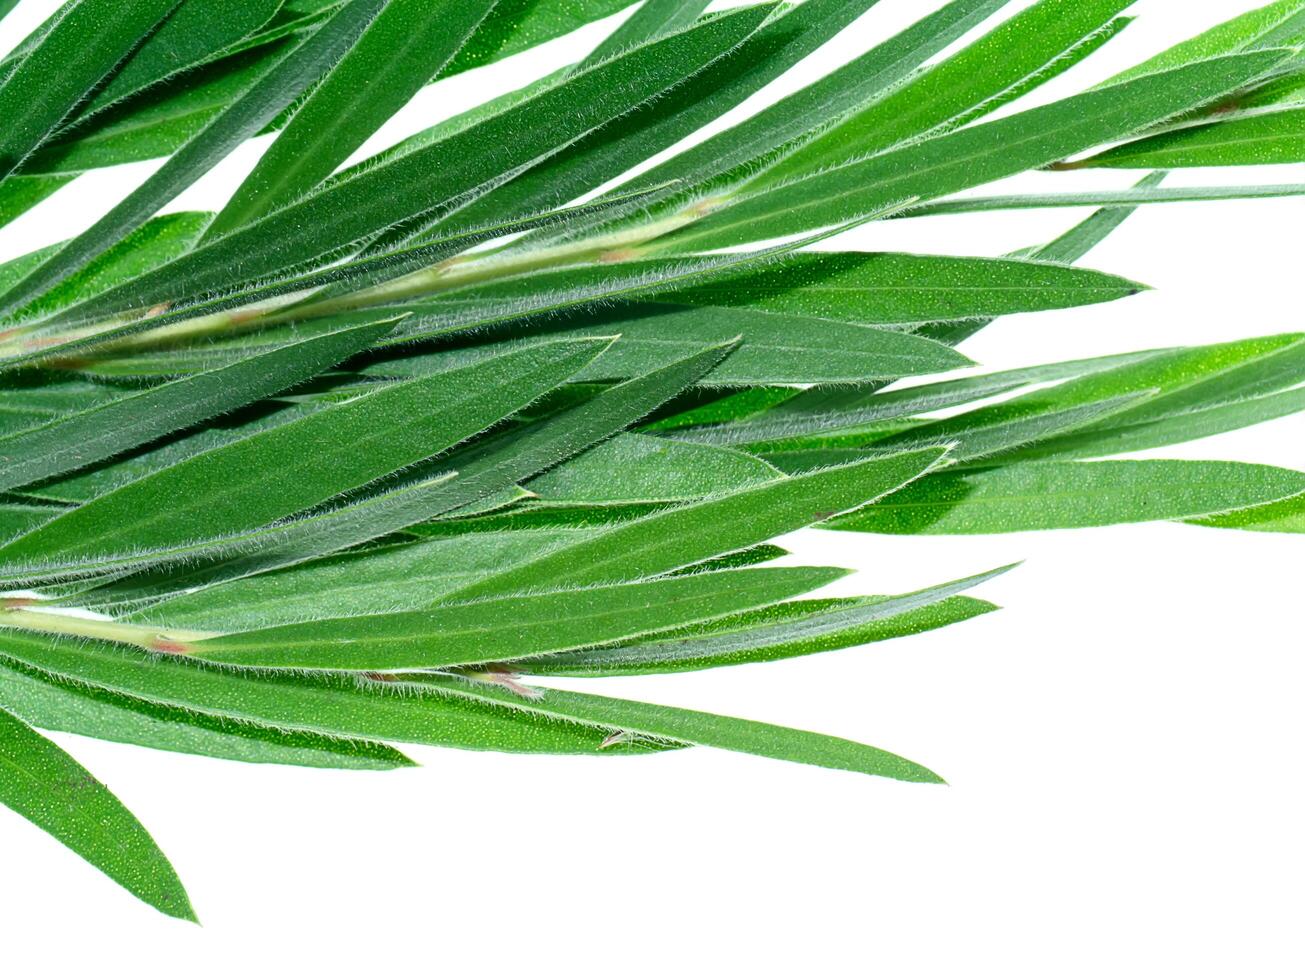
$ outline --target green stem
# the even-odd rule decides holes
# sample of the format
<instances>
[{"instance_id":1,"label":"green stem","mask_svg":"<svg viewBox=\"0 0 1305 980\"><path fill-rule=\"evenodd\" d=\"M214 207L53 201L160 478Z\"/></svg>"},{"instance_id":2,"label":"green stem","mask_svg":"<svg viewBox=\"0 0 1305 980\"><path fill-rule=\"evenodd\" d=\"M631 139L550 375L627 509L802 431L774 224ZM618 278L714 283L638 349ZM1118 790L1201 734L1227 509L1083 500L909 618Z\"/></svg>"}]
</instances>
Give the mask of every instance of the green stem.
<instances>
[{"instance_id":1,"label":"green stem","mask_svg":"<svg viewBox=\"0 0 1305 980\"><path fill-rule=\"evenodd\" d=\"M135 646L148 651L158 653L184 654L189 652L189 643L210 638L216 634L185 630L160 630L156 627L145 626L73 616L55 611L36 611L25 607L26 600L5 599L0 611L0 627L5 627L89 639L103 640Z\"/></svg>"},{"instance_id":2,"label":"green stem","mask_svg":"<svg viewBox=\"0 0 1305 980\"><path fill-rule=\"evenodd\" d=\"M621 231L530 251L484 256L456 256L432 266L373 287L314 302L303 302L312 297L302 292L290 294L254 306L237 308L174 323L107 342L98 348L98 353L124 353L175 345L214 336L248 332L267 327L310 320L372 307L378 307L529 273L587 262L629 261L649 252L648 243L689 225L722 206L728 198L715 197L699 201L663 219ZM58 341L91 335L104 329L104 323L61 337Z\"/></svg>"}]
</instances>

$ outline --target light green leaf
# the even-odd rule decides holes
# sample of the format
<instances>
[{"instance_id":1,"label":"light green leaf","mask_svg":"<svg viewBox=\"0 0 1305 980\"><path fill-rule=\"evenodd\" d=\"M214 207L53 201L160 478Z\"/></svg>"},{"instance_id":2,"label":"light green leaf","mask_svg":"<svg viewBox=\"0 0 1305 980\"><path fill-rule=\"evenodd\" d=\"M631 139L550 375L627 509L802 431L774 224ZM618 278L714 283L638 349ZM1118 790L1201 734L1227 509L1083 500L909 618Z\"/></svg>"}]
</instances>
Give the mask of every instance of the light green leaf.
<instances>
[{"instance_id":1,"label":"light green leaf","mask_svg":"<svg viewBox=\"0 0 1305 980\"><path fill-rule=\"evenodd\" d=\"M901 324L989 316L1107 302L1135 294L1144 286L1104 273L1027 260L966 258L885 253L800 253L785 257L757 272L749 272L676 291L669 298L677 302L708 306L720 305L867 324Z\"/></svg>"},{"instance_id":2,"label":"light green leaf","mask_svg":"<svg viewBox=\"0 0 1305 980\"><path fill-rule=\"evenodd\" d=\"M175 708L52 677L0 657L0 704L35 727L158 749L252 763L363 770L387 770L414 765L402 753L378 743L334 738L307 732L261 726Z\"/></svg>"},{"instance_id":3,"label":"light green leaf","mask_svg":"<svg viewBox=\"0 0 1305 980\"><path fill-rule=\"evenodd\" d=\"M133 894L165 914L190 921L197 921L186 892L171 865L142 825L105 786L57 746L6 711L0 709L0 802L40 827Z\"/></svg>"},{"instance_id":4,"label":"light green leaf","mask_svg":"<svg viewBox=\"0 0 1305 980\"><path fill-rule=\"evenodd\" d=\"M1219 528L1227 528L1259 532L1282 533L1305 533L1305 495L1298 495L1275 503L1234 511L1219 515L1195 520L1190 523Z\"/></svg>"},{"instance_id":5,"label":"light green leaf","mask_svg":"<svg viewBox=\"0 0 1305 980\"><path fill-rule=\"evenodd\" d=\"M599 352L608 340L542 345L458 371L382 388L267 431L190 458L95 499L0 548L8 577L23 577L27 572L53 577L116 558L134 563L189 543L217 539L275 521L428 458L495 424L557 385Z\"/></svg>"},{"instance_id":6,"label":"light green leaf","mask_svg":"<svg viewBox=\"0 0 1305 980\"><path fill-rule=\"evenodd\" d=\"M836 529L901 534L977 534L1060 528L1080 528L1114 524L1199 517L1277 501L1305 491L1305 475L1273 467L1239 463L1147 460L1127 461L1021 463L992 469L936 473L860 513L831 522Z\"/></svg>"},{"instance_id":7,"label":"light green leaf","mask_svg":"<svg viewBox=\"0 0 1305 980\"><path fill-rule=\"evenodd\" d=\"M122 397L0 439L0 492L73 471L250 403L306 381L380 339L394 327L394 319L377 320L377 313L345 315L333 324L334 329L233 363L229 366L137 392L129 392Z\"/></svg>"},{"instance_id":8,"label":"light green leaf","mask_svg":"<svg viewBox=\"0 0 1305 980\"><path fill-rule=\"evenodd\" d=\"M1249 11L1168 49L1140 64L1112 78L1105 84L1109 85L1224 55L1296 44L1305 38L1305 3L1300 0L1278 0L1265 6Z\"/></svg>"},{"instance_id":9,"label":"light green leaf","mask_svg":"<svg viewBox=\"0 0 1305 980\"><path fill-rule=\"evenodd\" d=\"M708 496L775 479L782 474L757 458L735 450L680 442L632 433L623 433L527 483L527 489L549 503L616 503L678 501Z\"/></svg>"},{"instance_id":10,"label":"light green leaf","mask_svg":"<svg viewBox=\"0 0 1305 980\"><path fill-rule=\"evenodd\" d=\"M1074 52L1101 32L1133 0L1041 0L950 57L843 120L784 157L760 179L766 185L859 160L903 142L944 131L996 108L1011 90L1021 91L1031 80L1038 81L1049 67L1057 74L1076 62Z\"/></svg>"},{"instance_id":11,"label":"light green leaf","mask_svg":"<svg viewBox=\"0 0 1305 980\"><path fill-rule=\"evenodd\" d=\"M491 577L453 595L462 599L511 593L524 589L576 587L607 581L655 576L707 558L759 544L780 534L799 529L878 499L925 473L943 458L942 450L928 450L895 455L772 482L662 512L618 526Z\"/></svg>"},{"instance_id":12,"label":"light green leaf","mask_svg":"<svg viewBox=\"0 0 1305 980\"><path fill-rule=\"evenodd\" d=\"M206 237L211 240L246 225L281 206L299 200L325 179L449 62L491 10L497 0L388 0L349 51L334 65L295 112L292 119L210 226Z\"/></svg>"},{"instance_id":13,"label":"light green leaf","mask_svg":"<svg viewBox=\"0 0 1305 980\"><path fill-rule=\"evenodd\" d=\"M377 679L365 684L357 678L239 672L201 666L197 661L158 657L126 646L4 631L0 636L0 653L40 670L137 698L261 724L297 728L335 736L506 752L625 755L680 747L674 743L617 745L603 749L603 742L618 731L615 727L526 714L509 708L442 694L436 691Z\"/></svg>"},{"instance_id":14,"label":"light green leaf","mask_svg":"<svg viewBox=\"0 0 1305 980\"><path fill-rule=\"evenodd\" d=\"M991 604L957 597L960 592L978 586L1008 569L999 570L900 596L859 599L807 600L780 604L644 638L639 642L545 657L515 665L531 675L599 677L687 671L771 661L839 649L937 628L995 610Z\"/></svg>"},{"instance_id":15,"label":"light green leaf","mask_svg":"<svg viewBox=\"0 0 1305 980\"><path fill-rule=\"evenodd\" d=\"M1243 166L1305 162L1305 108L1276 111L1254 111L1202 125L1184 126L1114 148L1091 158L1067 166L1145 169L1220 166Z\"/></svg>"},{"instance_id":16,"label":"light green leaf","mask_svg":"<svg viewBox=\"0 0 1305 980\"><path fill-rule=\"evenodd\" d=\"M385 613L339 619L322 619L229 634L185 644L185 654L206 661L242 666L301 669L390 671L500 662L598 645L748 610L818 589L847 573L838 569L768 568L725 571L641 582L437 605L427 611Z\"/></svg>"},{"instance_id":17,"label":"light green leaf","mask_svg":"<svg viewBox=\"0 0 1305 980\"><path fill-rule=\"evenodd\" d=\"M538 691L528 698L495 686L458 678L423 677L422 685L476 700L515 707L545 716L609 725L626 734L609 742L613 747L628 741L639 743L640 737L689 743L777 759L914 782L939 783L943 780L930 770L884 750L842 739L750 721L675 708L550 689Z\"/></svg>"},{"instance_id":18,"label":"light green leaf","mask_svg":"<svg viewBox=\"0 0 1305 980\"><path fill-rule=\"evenodd\" d=\"M957 198L921 206L906 213L904 217L920 217L936 215L1026 209L1095 207L1116 208L1132 208L1140 205L1213 201L1267 199L1305 195L1305 184L1281 184L1277 185L1242 185L1223 187L1160 188L1055 194Z\"/></svg>"},{"instance_id":19,"label":"light green leaf","mask_svg":"<svg viewBox=\"0 0 1305 980\"><path fill-rule=\"evenodd\" d=\"M1279 50L1212 59L1074 96L1047 105L897 149L743 198L667 241L678 249L718 248L787 235L852 219L913 198L927 201L1048 164L1153 125L1242 86L1270 72L1288 56Z\"/></svg>"}]
</instances>

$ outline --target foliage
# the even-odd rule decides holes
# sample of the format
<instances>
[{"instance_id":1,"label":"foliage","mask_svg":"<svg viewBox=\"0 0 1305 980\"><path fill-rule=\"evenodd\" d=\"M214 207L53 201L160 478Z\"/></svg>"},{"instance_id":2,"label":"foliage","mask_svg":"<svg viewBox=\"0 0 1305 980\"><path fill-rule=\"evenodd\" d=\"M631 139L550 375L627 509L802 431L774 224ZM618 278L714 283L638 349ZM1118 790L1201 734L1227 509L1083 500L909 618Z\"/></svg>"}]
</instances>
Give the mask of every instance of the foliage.
<instances>
[{"instance_id":1,"label":"foliage","mask_svg":"<svg viewBox=\"0 0 1305 980\"><path fill-rule=\"evenodd\" d=\"M162 165L78 236L0 265L0 798L166 914L194 915L171 866L122 803L35 728L248 761L380 770L411 764L388 741L486 750L616 756L707 746L911 781L939 782L929 769L882 749L766 724L537 686L534 678L688 671L799 656L944 627L994 608L961 593L1002 570L896 597L802 598L844 574L840 569L767 566L775 535L815 525L843 532L961 534L1167 520L1282 533L1305 531L1305 474L1241 463L1103 459L1253 424L1305 409L1305 335L1284 335L921 382L909 380L969 366L957 346L997 316L1116 301L1143 286L1074 265L1142 204L1305 193L1301 184L1167 188L1150 172L1132 190L994 197L957 194L1025 171L1244 165L1305 161L1305 1L1281 0L1183 44L1092 90L995 115L1097 50L1127 26L1128 0L1040 0L1007 17L1003 0L955 0L793 95L627 176L744 101L872 8L876 0L809 0L708 10L704 0L647 0L587 59L350 164L386 121L427 84L538 45L630 7L630 0L70 0L0 63L0 223L13 220L91 169L156 158ZM1002 259L815 249L849 225L910 215L1082 206L1102 209L1059 239ZM179 194L250 138L277 135L220 213L164 213Z\"/></svg>"}]
</instances>

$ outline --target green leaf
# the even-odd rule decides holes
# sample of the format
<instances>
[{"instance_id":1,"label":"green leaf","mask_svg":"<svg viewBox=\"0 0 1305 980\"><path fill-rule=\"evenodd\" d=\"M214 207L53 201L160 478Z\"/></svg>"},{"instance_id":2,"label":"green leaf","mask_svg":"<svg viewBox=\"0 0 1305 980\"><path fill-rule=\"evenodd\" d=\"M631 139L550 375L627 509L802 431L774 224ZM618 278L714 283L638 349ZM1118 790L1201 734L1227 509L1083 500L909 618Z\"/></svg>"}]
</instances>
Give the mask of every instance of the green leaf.
<instances>
[{"instance_id":1,"label":"green leaf","mask_svg":"<svg viewBox=\"0 0 1305 980\"><path fill-rule=\"evenodd\" d=\"M1008 455L1004 458L1075 458L1110 455L1151 448L1202 437L1292 412L1305 396L1300 390L1283 391L1305 380L1305 338L1298 334L1290 334L1156 353L1142 360L1090 375L1042 393L1041 398L1064 407L1143 388L1154 389L1158 394L1140 404L1066 436L1050 439Z\"/></svg>"},{"instance_id":2,"label":"green leaf","mask_svg":"<svg viewBox=\"0 0 1305 980\"><path fill-rule=\"evenodd\" d=\"M639 754L679 747L674 744L630 744L603 748L604 741L617 732L616 727L549 718L416 687L377 680L362 684L358 678L240 672L201 666L197 661L158 657L126 646L7 632L0 633L0 653L40 670L142 699L261 724L298 728L328 735L492 751L573 754Z\"/></svg>"},{"instance_id":3,"label":"green leaf","mask_svg":"<svg viewBox=\"0 0 1305 980\"><path fill-rule=\"evenodd\" d=\"M1105 84L1109 85L1224 55L1296 44L1305 37L1305 3L1300 0L1279 0L1245 13L1168 49L1140 64L1112 78Z\"/></svg>"},{"instance_id":4,"label":"green leaf","mask_svg":"<svg viewBox=\"0 0 1305 980\"><path fill-rule=\"evenodd\" d=\"M618 503L676 501L708 496L775 479L782 474L757 458L734 450L680 442L633 433L623 433L527 483L527 489L549 503Z\"/></svg>"},{"instance_id":5,"label":"green leaf","mask_svg":"<svg viewBox=\"0 0 1305 980\"><path fill-rule=\"evenodd\" d=\"M18 321L48 316L153 269L189 250L198 240L211 215L205 212L182 212L154 217L83 268L31 303L13 313L11 319ZM0 283L5 288L17 282L58 251L61 246L52 246L15 261L21 264L22 275L4 275Z\"/></svg>"},{"instance_id":6,"label":"green leaf","mask_svg":"<svg viewBox=\"0 0 1305 980\"><path fill-rule=\"evenodd\" d=\"M54 176L33 176L13 175L0 182L0 228L5 226L43 201L75 179L75 174Z\"/></svg>"},{"instance_id":7,"label":"green leaf","mask_svg":"<svg viewBox=\"0 0 1305 980\"><path fill-rule=\"evenodd\" d=\"M1288 109L1281 111L1255 111L1203 125L1185 126L1122 145L1070 166L1144 169L1219 166L1243 166L1305 162L1305 109Z\"/></svg>"},{"instance_id":8,"label":"green leaf","mask_svg":"<svg viewBox=\"0 0 1305 980\"><path fill-rule=\"evenodd\" d=\"M183 0L156 32L147 38L114 76L79 113L77 122L181 72L192 69L252 34L269 22L281 5L281 0L244 0L236 5L223 0Z\"/></svg>"},{"instance_id":9,"label":"green leaf","mask_svg":"<svg viewBox=\"0 0 1305 980\"><path fill-rule=\"evenodd\" d=\"M809 0L780 10L725 56L697 73L685 73L681 83L661 96L606 124L450 218L459 226L481 223L496 215L524 213L560 204L628 173L631 169L703 128L784 73L862 15L876 0ZM637 20L647 8L646 4L631 18Z\"/></svg>"},{"instance_id":10,"label":"green leaf","mask_svg":"<svg viewBox=\"0 0 1305 980\"><path fill-rule=\"evenodd\" d=\"M514 666L532 675L598 677L689 671L777 660L850 647L937 628L995 610L991 604L956 596L962 591L980 585L1008 569L999 570L900 596L861 599L807 600L780 604L644 638L638 642L540 658Z\"/></svg>"},{"instance_id":11,"label":"green leaf","mask_svg":"<svg viewBox=\"0 0 1305 980\"><path fill-rule=\"evenodd\" d=\"M779 100L732 127L711 136L645 172L623 186L648 188L674 180L692 188L765 157L806 133L841 118L874 97L901 82L929 58L938 53L1004 5L1009 0L954 0L890 39L792 95Z\"/></svg>"},{"instance_id":12,"label":"green leaf","mask_svg":"<svg viewBox=\"0 0 1305 980\"><path fill-rule=\"evenodd\" d=\"M900 202L916 199L926 201L1049 164L1094 146L1120 138L1216 98L1268 73L1288 56L1281 51L1268 51L1212 59L1074 96L1047 105L897 149L746 197L672 238L675 248L718 248L787 235L852 219Z\"/></svg>"},{"instance_id":13,"label":"green leaf","mask_svg":"<svg viewBox=\"0 0 1305 980\"><path fill-rule=\"evenodd\" d=\"M860 513L831 522L837 529L899 534L978 534L1061 528L1075 528L1199 517L1277 501L1305 491L1305 474L1272 467L1240 463L1146 460L1128 461L1022 463L992 469L934 474Z\"/></svg>"},{"instance_id":14,"label":"green leaf","mask_svg":"<svg viewBox=\"0 0 1305 980\"><path fill-rule=\"evenodd\" d=\"M1298 495L1281 501L1261 506L1232 511L1223 514L1191 521L1196 524L1212 527L1275 533L1305 533L1305 495Z\"/></svg>"},{"instance_id":15,"label":"green leaf","mask_svg":"<svg viewBox=\"0 0 1305 980\"><path fill-rule=\"evenodd\" d=\"M0 87L0 117L6 121L0 140L0 181L8 177L22 162L140 42L177 4L179 0L141 0L126 5L114 0L80 0L66 8L35 47L21 59Z\"/></svg>"},{"instance_id":16,"label":"green leaf","mask_svg":"<svg viewBox=\"0 0 1305 980\"><path fill-rule=\"evenodd\" d=\"M787 383L848 383L876 377L894 378L916 374L937 373L971 365L969 359L945 346L907 333L812 317L724 307L685 307L650 303L629 305L614 311L600 310L577 318L582 325L559 331L553 323L528 323L511 332L534 338L548 336L556 339L591 336L596 332L619 334L617 342L575 377L577 381L602 381L628 378L647 372L704 347L740 338L739 347L701 382L707 385L741 385ZM372 371L394 371L401 376L424 369L427 364L457 363L463 357L479 357L504 345L490 345L383 363Z\"/></svg>"},{"instance_id":17,"label":"green leaf","mask_svg":"<svg viewBox=\"0 0 1305 980\"><path fill-rule=\"evenodd\" d=\"M588 24L615 14L633 4L633 0L499 0L491 14L441 75L448 76L507 57L572 32Z\"/></svg>"},{"instance_id":18,"label":"green leaf","mask_svg":"<svg viewBox=\"0 0 1305 980\"><path fill-rule=\"evenodd\" d=\"M248 138L254 136L317 79L322 72L341 58L384 4L386 0L352 0L332 16L330 20L275 65L168 160L161 168L90 228L62 248L59 253L0 298L0 310L7 314L26 304L60 282L134 230ZM177 300L175 293L166 299Z\"/></svg>"},{"instance_id":19,"label":"green leaf","mask_svg":"<svg viewBox=\"0 0 1305 980\"><path fill-rule=\"evenodd\" d=\"M128 622L164 622L172 626L207 631L230 632L328 618L332 619L426 608L438 602L442 596L499 570L502 566L532 559L587 532L552 529L520 532L475 533L355 550L173 596L122 617Z\"/></svg>"},{"instance_id":20,"label":"green leaf","mask_svg":"<svg viewBox=\"0 0 1305 980\"><path fill-rule=\"evenodd\" d=\"M745 548L864 505L923 475L944 457L941 449L900 454L771 482L658 513L618 526L486 579L454 594L459 599L509 593L524 589L576 587L618 579L640 578L667 572L710 557Z\"/></svg>"},{"instance_id":21,"label":"green leaf","mask_svg":"<svg viewBox=\"0 0 1305 980\"><path fill-rule=\"evenodd\" d=\"M1074 432L1103 418L1108 418L1138 405L1153 395L1153 391L1135 391L1121 395L1062 407L1056 400L1041 401L1037 393L1018 399L956 415L944 420L911 427L900 433L870 441L867 446L876 451L889 451L950 443L953 447L949 458L957 462L975 461L1068 432Z\"/></svg>"},{"instance_id":22,"label":"green leaf","mask_svg":"<svg viewBox=\"0 0 1305 980\"><path fill-rule=\"evenodd\" d=\"M749 34L769 10L749 8L715 18L698 27L649 44L583 72L505 112L446 139L365 171L213 242L119 290L115 290L79 311L87 317L217 291L322 257L370 237L399 222L489 186L527 164L555 152L573 140L661 92L720 56Z\"/></svg>"},{"instance_id":23,"label":"green leaf","mask_svg":"<svg viewBox=\"0 0 1305 980\"><path fill-rule=\"evenodd\" d=\"M1142 285L1103 273L1026 260L923 256L895 253L801 253L785 257L758 272L749 272L680 290L671 295L676 302L708 306L720 305L866 324L900 324L988 316L1108 302L1137 293Z\"/></svg>"},{"instance_id":24,"label":"green leaf","mask_svg":"<svg viewBox=\"0 0 1305 980\"><path fill-rule=\"evenodd\" d=\"M711 0L646 0L587 57L581 68L597 63L622 51L688 26L707 8Z\"/></svg>"},{"instance_id":25,"label":"green leaf","mask_svg":"<svg viewBox=\"0 0 1305 980\"><path fill-rule=\"evenodd\" d=\"M35 727L163 750L253 763L361 770L387 770L414 765L403 754L380 743L334 738L313 733L254 725L167 706L55 678L0 657L0 704Z\"/></svg>"},{"instance_id":26,"label":"green leaf","mask_svg":"<svg viewBox=\"0 0 1305 980\"><path fill-rule=\"evenodd\" d=\"M500 662L599 645L759 607L820 588L847 573L839 569L769 568L726 571L640 582L437 605L427 611L385 613L339 619L322 619L229 634L185 644L185 654L206 661L242 666L301 669L390 671Z\"/></svg>"},{"instance_id":27,"label":"green leaf","mask_svg":"<svg viewBox=\"0 0 1305 980\"><path fill-rule=\"evenodd\" d=\"M423 677L422 685L476 700L515 707L551 717L609 725L625 733L626 739L613 739L610 744L618 745L627 740L640 741L636 736L689 743L777 759L914 782L939 783L943 780L925 767L883 750L842 739L755 722L700 712L552 689L536 691L528 698L498 687L459 678Z\"/></svg>"},{"instance_id":28,"label":"green leaf","mask_svg":"<svg viewBox=\"0 0 1305 980\"><path fill-rule=\"evenodd\" d=\"M170 916L197 922L185 890L171 865L142 825L105 786L57 746L6 711L0 710L0 801L70 848L141 900Z\"/></svg>"},{"instance_id":29,"label":"green leaf","mask_svg":"<svg viewBox=\"0 0 1305 980\"><path fill-rule=\"evenodd\" d=\"M889 391L838 388L810 389L756 416L722 424L710 424L677 432L675 436L714 444L752 446L774 446L821 435L835 436L862 430L878 431L884 424L928 412L937 411L1008 393L1029 385L1062 380L1126 365L1154 356L1154 351L1038 366L921 385L908 386Z\"/></svg>"},{"instance_id":30,"label":"green leaf","mask_svg":"<svg viewBox=\"0 0 1305 980\"><path fill-rule=\"evenodd\" d=\"M713 348L654 372L609 389L582 405L540 422L453 454L435 464L445 471L322 513L241 536L227 543L236 556L191 573L171 568L161 576L149 572L104 590L99 600L120 601L207 586L268 569L283 567L366 542L487 499L577 454L637 421L702 376L726 353L726 349Z\"/></svg>"},{"instance_id":31,"label":"green leaf","mask_svg":"<svg viewBox=\"0 0 1305 980\"><path fill-rule=\"evenodd\" d=\"M1140 205L1213 201L1266 199L1305 195L1305 184L1285 184L1281 185L1240 185L1224 187L1138 188L1115 191L1095 191L1059 194L1035 194L960 198L924 205L906 212L905 217L920 217L936 215L1026 209L1095 207L1116 208L1132 208Z\"/></svg>"},{"instance_id":32,"label":"green leaf","mask_svg":"<svg viewBox=\"0 0 1305 980\"><path fill-rule=\"evenodd\" d=\"M270 430L190 458L95 499L0 548L0 561L7 562L7 576L55 576L113 560L138 562L194 542L203 542L251 529L308 508L443 451L498 422L565 380L607 344L608 340L542 345L455 372L382 388Z\"/></svg>"},{"instance_id":33,"label":"green leaf","mask_svg":"<svg viewBox=\"0 0 1305 980\"><path fill-rule=\"evenodd\" d=\"M302 197L323 181L451 60L494 6L497 0L389 0L354 44L295 111L294 116L207 230L209 240L226 234Z\"/></svg>"},{"instance_id":34,"label":"green leaf","mask_svg":"<svg viewBox=\"0 0 1305 980\"><path fill-rule=\"evenodd\" d=\"M0 490L8 490L73 471L276 393L310 379L381 338L393 328L393 319L376 320L376 313L345 315L334 324L335 329L236 362L229 366L147 389L0 439Z\"/></svg>"},{"instance_id":35,"label":"green leaf","mask_svg":"<svg viewBox=\"0 0 1305 980\"><path fill-rule=\"evenodd\" d=\"M1059 73L1074 64L1073 52L1104 29L1133 0L1041 0L950 57L847 118L782 158L761 180L769 184L861 159L900 143L951 128L997 107L1005 94L1039 77L1050 65Z\"/></svg>"}]
</instances>

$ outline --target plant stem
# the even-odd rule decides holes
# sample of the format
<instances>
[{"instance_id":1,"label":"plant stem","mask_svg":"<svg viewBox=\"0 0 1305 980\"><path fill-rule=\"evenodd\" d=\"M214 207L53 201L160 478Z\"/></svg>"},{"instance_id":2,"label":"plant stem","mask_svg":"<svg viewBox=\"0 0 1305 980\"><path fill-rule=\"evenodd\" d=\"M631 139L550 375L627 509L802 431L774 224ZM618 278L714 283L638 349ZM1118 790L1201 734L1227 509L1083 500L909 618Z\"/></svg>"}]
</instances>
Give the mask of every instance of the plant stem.
<instances>
[{"instance_id":1,"label":"plant stem","mask_svg":"<svg viewBox=\"0 0 1305 980\"><path fill-rule=\"evenodd\" d=\"M135 646L154 653L186 654L189 650L189 643L210 638L216 634L185 630L170 630L162 631L155 627L145 626L73 616L55 611L35 611L16 604L28 601L6 599L0 610L0 626L88 639L104 640Z\"/></svg>"}]
</instances>

